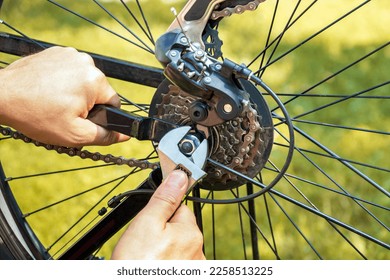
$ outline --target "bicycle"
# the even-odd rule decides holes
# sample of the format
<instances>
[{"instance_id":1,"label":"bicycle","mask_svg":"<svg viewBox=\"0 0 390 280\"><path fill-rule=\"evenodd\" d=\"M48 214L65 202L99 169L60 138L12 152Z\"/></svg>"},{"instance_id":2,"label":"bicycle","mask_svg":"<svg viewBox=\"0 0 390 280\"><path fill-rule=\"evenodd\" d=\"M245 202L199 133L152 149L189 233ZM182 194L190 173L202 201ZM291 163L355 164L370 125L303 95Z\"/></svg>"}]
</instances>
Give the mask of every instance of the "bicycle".
<instances>
[{"instance_id":1,"label":"bicycle","mask_svg":"<svg viewBox=\"0 0 390 280\"><path fill-rule=\"evenodd\" d=\"M379 28L387 18L385 1L355 1L342 5L332 1L295 1L287 2L266 0L188 1L198 7L188 6L180 14L171 13L169 4L159 3L159 17L148 17L147 12L157 10L151 1L85 1L81 3L49 0L36 3L0 1L1 24L0 51L5 56L1 60L4 65L18 57L73 39L74 33L57 32L61 25L76 27L73 31L80 32L90 24L97 28L95 39L108 32L111 41L100 41L99 45L114 45L108 56L92 53L95 63L108 76L125 82L112 81L121 96L124 109L144 117L150 117L177 125L202 124L211 135L211 150L206 168L208 175L193 191L186 201L194 208L197 221L205 236L205 251L208 258L250 259L275 258L388 259L390 255L389 187L387 154L389 132L384 125L389 119L385 103L388 99L389 81L385 74L389 58L389 39ZM151 192L133 190L137 186L159 181L158 162L153 141L144 142L134 139L123 145L101 149L99 153L46 145L32 140L11 129L2 127L0 142L1 156L0 237L11 259L95 258L110 251L109 239L141 209ZM374 38L367 46L359 46L359 38L354 38L348 21L355 17L362 24L366 18L377 27L376 32L361 32ZM40 21L35 16L43 4L49 15L39 14L46 26L23 27L29 32L23 31L17 13L32 17L32 23ZM156 39L167 34L167 30L176 30L174 44L165 45ZM314 19L308 28L308 34L298 34L305 22ZM117 223L99 240L106 225L119 219ZM338 27L352 37L350 42L333 29ZM186 25L182 15L191 23L200 18L203 25ZM54 194L47 194L54 179L57 185ZM71 221L64 221L64 213L73 212ZM331 38L330 51L325 46L327 34ZM205 75L204 65L213 69L210 76ZM74 43L80 50L87 42ZM241 44L251 38L257 43ZM56 37L53 42L46 39L46 35ZM146 61L147 65L138 64L131 61ZM126 60L115 59L115 55L122 55ZM44 29L51 24L54 33ZM53 170L52 163L58 164L58 171ZM213 113L213 123L206 117ZM91 245L88 249L79 249L86 244ZM55 13L61 14L63 18L53 17ZM233 30L241 31L229 37ZM134 154L137 158L122 158ZM85 210L73 210L78 205ZM185 82L177 75L185 75ZM185 1L174 1L177 6ZM236 95L247 101L236 100ZM23 168L17 163L22 158ZM241 41L234 39L243 34ZM114 27L104 16L112 20ZM321 52L328 57L317 56ZM313 69L312 59L317 63Z\"/></svg>"}]
</instances>

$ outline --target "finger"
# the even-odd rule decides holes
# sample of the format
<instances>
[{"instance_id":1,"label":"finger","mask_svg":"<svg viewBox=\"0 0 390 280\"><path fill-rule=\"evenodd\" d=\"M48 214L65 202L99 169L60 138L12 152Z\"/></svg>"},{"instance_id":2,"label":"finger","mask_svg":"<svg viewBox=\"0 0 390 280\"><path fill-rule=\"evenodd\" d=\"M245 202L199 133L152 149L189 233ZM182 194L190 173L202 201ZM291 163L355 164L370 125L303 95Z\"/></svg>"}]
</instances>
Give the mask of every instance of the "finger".
<instances>
[{"instance_id":1,"label":"finger","mask_svg":"<svg viewBox=\"0 0 390 280\"><path fill-rule=\"evenodd\" d=\"M95 124L89 120L81 118L77 119L78 124L77 126L79 131L81 132L75 144L79 146L94 145L98 145L105 146L120 142L128 141L130 138L129 136L113 131L108 130L100 126Z\"/></svg>"},{"instance_id":2,"label":"finger","mask_svg":"<svg viewBox=\"0 0 390 280\"><path fill-rule=\"evenodd\" d=\"M89 144L94 145L98 145L105 146L117 143L126 141L130 139L130 137L126 135L113 131L111 131L99 126L97 126L97 133L95 137L91 143Z\"/></svg>"},{"instance_id":3,"label":"finger","mask_svg":"<svg viewBox=\"0 0 390 280\"><path fill-rule=\"evenodd\" d=\"M95 103L98 104L105 104L114 106L119 108L121 104L121 102L119 96L113 88L112 88L107 79L101 71L97 69L96 70L100 72L100 75L98 79L99 83L96 83L96 91L97 89Z\"/></svg>"},{"instance_id":4,"label":"finger","mask_svg":"<svg viewBox=\"0 0 390 280\"><path fill-rule=\"evenodd\" d=\"M186 236L191 242L192 249L195 249L192 259L197 260L206 260L203 251L203 237L202 233L197 225L195 217L192 211L185 205L181 205L177 210L169 222L171 224L180 224L181 229L185 226L188 230Z\"/></svg>"},{"instance_id":5,"label":"finger","mask_svg":"<svg viewBox=\"0 0 390 280\"><path fill-rule=\"evenodd\" d=\"M194 256L193 260L206 260L206 258L203 252L204 251L200 251L198 255Z\"/></svg>"},{"instance_id":6,"label":"finger","mask_svg":"<svg viewBox=\"0 0 390 280\"><path fill-rule=\"evenodd\" d=\"M172 217L171 216L170 222L175 223L185 224L194 225L196 226L196 220L194 214L189 208L189 207L185 205L181 205L176 211Z\"/></svg>"},{"instance_id":7,"label":"finger","mask_svg":"<svg viewBox=\"0 0 390 280\"><path fill-rule=\"evenodd\" d=\"M169 221L179 206L187 190L188 184L188 180L187 176L183 171L176 170L171 172L163 182L157 189L150 200L146 207L144 208L143 213L153 218L155 223L160 223L161 226L165 227L166 222Z\"/></svg>"}]
</instances>

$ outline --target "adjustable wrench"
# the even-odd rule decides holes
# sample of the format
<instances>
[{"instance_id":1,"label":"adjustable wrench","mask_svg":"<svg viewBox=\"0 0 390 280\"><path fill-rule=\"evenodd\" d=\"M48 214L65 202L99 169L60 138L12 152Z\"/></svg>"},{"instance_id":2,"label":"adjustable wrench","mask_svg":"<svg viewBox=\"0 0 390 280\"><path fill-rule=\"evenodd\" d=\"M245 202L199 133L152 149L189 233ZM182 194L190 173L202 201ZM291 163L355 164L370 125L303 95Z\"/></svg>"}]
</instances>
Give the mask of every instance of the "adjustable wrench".
<instances>
[{"instance_id":1,"label":"adjustable wrench","mask_svg":"<svg viewBox=\"0 0 390 280\"><path fill-rule=\"evenodd\" d=\"M206 162L208 151L208 143L206 139L201 140L194 135L189 133L191 127L187 126L183 126L172 130L165 134L164 136L160 141L157 150L160 160L160 165L164 179L172 170L178 169L182 170L189 176L189 183L188 192L190 192L193 186L200 180L208 174L202 170Z\"/></svg>"}]
</instances>

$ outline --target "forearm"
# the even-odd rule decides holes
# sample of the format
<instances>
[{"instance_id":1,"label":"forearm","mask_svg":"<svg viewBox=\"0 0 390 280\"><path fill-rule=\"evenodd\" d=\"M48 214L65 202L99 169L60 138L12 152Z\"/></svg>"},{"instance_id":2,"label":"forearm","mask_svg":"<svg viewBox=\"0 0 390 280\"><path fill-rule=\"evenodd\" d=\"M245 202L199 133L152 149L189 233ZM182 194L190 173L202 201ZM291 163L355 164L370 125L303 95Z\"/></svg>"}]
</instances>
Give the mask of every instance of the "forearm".
<instances>
[{"instance_id":1,"label":"forearm","mask_svg":"<svg viewBox=\"0 0 390 280\"><path fill-rule=\"evenodd\" d=\"M39 111L44 111L45 108L37 105L43 101L38 100L38 96L33 93L37 88L34 89L34 76L26 77L26 72L22 72L11 65L8 67L0 70L0 102L1 106L0 115L0 124L12 127L23 132L29 129L29 124L34 124L36 128L40 126L40 119L34 117L38 115Z\"/></svg>"},{"instance_id":2,"label":"forearm","mask_svg":"<svg viewBox=\"0 0 390 280\"><path fill-rule=\"evenodd\" d=\"M12 116L16 114L13 112L13 108L11 103L12 97L15 94L11 92L12 86L11 88L10 84L12 77L7 69L6 68L0 70L0 106L0 124L10 126L12 126Z\"/></svg>"}]
</instances>

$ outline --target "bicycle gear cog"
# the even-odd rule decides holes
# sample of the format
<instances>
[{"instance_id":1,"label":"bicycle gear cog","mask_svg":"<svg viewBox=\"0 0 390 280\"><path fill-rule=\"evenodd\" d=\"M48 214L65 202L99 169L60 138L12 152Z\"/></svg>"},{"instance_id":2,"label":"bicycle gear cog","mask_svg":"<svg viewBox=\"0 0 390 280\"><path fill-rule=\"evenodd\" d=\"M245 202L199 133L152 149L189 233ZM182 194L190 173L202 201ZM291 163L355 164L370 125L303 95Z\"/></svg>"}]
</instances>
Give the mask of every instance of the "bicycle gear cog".
<instances>
[{"instance_id":1,"label":"bicycle gear cog","mask_svg":"<svg viewBox=\"0 0 390 280\"><path fill-rule=\"evenodd\" d=\"M214 58L217 59L222 57L222 53L221 48L223 44L218 35L219 34L218 30L214 28L209 24L207 24L204 31L202 38L203 41L205 45L205 49L208 54Z\"/></svg>"},{"instance_id":2,"label":"bicycle gear cog","mask_svg":"<svg viewBox=\"0 0 390 280\"><path fill-rule=\"evenodd\" d=\"M205 170L208 174L201 184L202 189L225 190L235 188L245 183L245 180L226 169L231 169L244 175L252 178L257 175L264 166L269 156L273 140L273 128L269 123L270 116L263 117L264 113L262 108L263 104L256 104L256 102L248 102L240 115L232 120L209 128L210 153L209 157L219 163L223 166L215 166L211 164L206 165ZM185 92L178 87L171 84L167 81L164 81L157 90L151 105L150 115L171 122L181 125L186 125L195 126L189 116L189 110L191 103L199 99ZM267 115L269 111L267 107Z\"/></svg>"}]
</instances>

